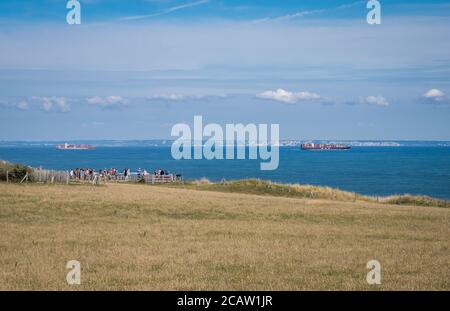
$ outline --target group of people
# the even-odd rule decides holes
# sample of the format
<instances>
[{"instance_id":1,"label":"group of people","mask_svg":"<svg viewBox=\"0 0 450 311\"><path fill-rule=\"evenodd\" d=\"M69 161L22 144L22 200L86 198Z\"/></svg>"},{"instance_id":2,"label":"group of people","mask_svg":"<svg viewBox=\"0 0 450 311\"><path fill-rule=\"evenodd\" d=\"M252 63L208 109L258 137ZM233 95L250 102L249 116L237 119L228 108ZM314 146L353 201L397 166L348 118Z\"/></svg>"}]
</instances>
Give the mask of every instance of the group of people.
<instances>
[{"instance_id":1,"label":"group of people","mask_svg":"<svg viewBox=\"0 0 450 311\"><path fill-rule=\"evenodd\" d=\"M104 177L109 179L111 180L118 179L120 175L118 170L116 168L106 169L101 169L97 171L96 169L88 168L74 168L76 169L71 169L69 173L71 179L82 180L89 180L87 181L93 180L96 176L100 177ZM126 176L131 174L130 170L129 169L125 169L123 175Z\"/></svg>"},{"instance_id":2,"label":"group of people","mask_svg":"<svg viewBox=\"0 0 450 311\"><path fill-rule=\"evenodd\" d=\"M137 172L137 176L139 180L140 179L143 177L145 178L149 176L150 175L147 170L139 168ZM168 176L169 174L167 170L158 169L153 172L153 176Z\"/></svg>"},{"instance_id":3,"label":"group of people","mask_svg":"<svg viewBox=\"0 0 450 311\"><path fill-rule=\"evenodd\" d=\"M92 180L97 173L95 169L85 168L76 168L71 170L70 170L69 174L71 179L82 180Z\"/></svg>"},{"instance_id":4,"label":"group of people","mask_svg":"<svg viewBox=\"0 0 450 311\"><path fill-rule=\"evenodd\" d=\"M95 177L99 177L104 178L110 180L127 180L131 179L132 172L129 168L125 168L120 174L116 168L106 169L101 169L97 171L95 169L87 168L76 168L70 170L70 178L82 181L92 181ZM139 179L146 178L150 175L147 170L139 168L136 173L138 181ZM153 171L153 176L167 176L170 174L165 170L160 170L162 169Z\"/></svg>"},{"instance_id":5,"label":"group of people","mask_svg":"<svg viewBox=\"0 0 450 311\"><path fill-rule=\"evenodd\" d=\"M158 176L162 176L169 175L169 173L165 170L164 170L158 169L160 170L155 170L153 173L153 175Z\"/></svg>"}]
</instances>

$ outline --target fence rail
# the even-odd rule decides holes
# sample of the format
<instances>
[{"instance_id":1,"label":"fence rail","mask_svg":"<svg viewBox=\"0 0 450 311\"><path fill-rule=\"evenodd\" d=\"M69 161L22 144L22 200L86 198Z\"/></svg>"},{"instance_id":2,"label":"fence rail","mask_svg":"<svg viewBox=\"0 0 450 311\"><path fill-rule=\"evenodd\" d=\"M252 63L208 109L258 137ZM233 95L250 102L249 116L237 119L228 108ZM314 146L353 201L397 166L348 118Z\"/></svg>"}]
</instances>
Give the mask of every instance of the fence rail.
<instances>
[{"instance_id":1,"label":"fence rail","mask_svg":"<svg viewBox=\"0 0 450 311\"><path fill-rule=\"evenodd\" d=\"M127 176L121 173L114 175L101 175L97 174L86 176L79 178L74 177L70 177L70 181L80 181L103 182L113 182L119 183L123 182L146 183L156 184L159 183L168 183L179 182L183 181L182 176L178 174L159 175L151 174L146 175L142 174L133 173Z\"/></svg>"}]
</instances>

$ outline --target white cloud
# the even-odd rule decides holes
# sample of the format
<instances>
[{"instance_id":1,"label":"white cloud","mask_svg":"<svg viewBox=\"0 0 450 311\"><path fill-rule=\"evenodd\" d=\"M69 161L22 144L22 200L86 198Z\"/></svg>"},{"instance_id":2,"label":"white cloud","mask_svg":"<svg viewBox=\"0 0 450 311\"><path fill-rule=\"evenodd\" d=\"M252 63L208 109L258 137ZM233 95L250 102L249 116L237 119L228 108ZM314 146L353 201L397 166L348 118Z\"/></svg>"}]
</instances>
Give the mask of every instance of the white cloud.
<instances>
[{"instance_id":1,"label":"white cloud","mask_svg":"<svg viewBox=\"0 0 450 311\"><path fill-rule=\"evenodd\" d=\"M280 88L275 91L266 91L256 95L258 98L277 101L285 103L293 104L302 101L308 101L321 99L321 96L319 94L308 92L303 91L298 93L290 92Z\"/></svg>"},{"instance_id":2,"label":"white cloud","mask_svg":"<svg viewBox=\"0 0 450 311\"><path fill-rule=\"evenodd\" d=\"M382 106L386 107L390 105L390 104L385 97L381 96L368 96L362 101L365 103L373 105Z\"/></svg>"},{"instance_id":3,"label":"white cloud","mask_svg":"<svg viewBox=\"0 0 450 311\"><path fill-rule=\"evenodd\" d=\"M59 97L55 96L51 97L46 97L34 96L32 97L31 98L31 102L34 103L38 104L43 109L48 112L53 111L62 112L66 112L70 111L70 106L66 97Z\"/></svg>"},{"instance_id":4,"label":"white cloud","mask_svg":"<svg viewBox=\"0 0 450 311\"><path fill-rule=\"evenodd\" d=\"M426 93L425 92L424 97L427 98L432 98L434 99L439 98L443 98L445 95L445 93L437 89L431 89Z\"/></svg>"},{"instance_id":5,"label":"white cloud","mask_svg":"<svg viewBox=\"0 0 450 311\"><path fill-rule=\"evenodd\" d=\"M102 108L106 108L124 105L128 104L128 99L116 95L112 95L112 96L103 97L97 96L95 96L87 98L87 102L92 105L98 106Z\"/></svg>"},{"instance_id":6,"label":"white cloud","mask_svg":"<svg viewBox=\"0 0 450 311\"><path fill-rule=\"evenodd\" d=\"M437 89L430 89L426 94L425 92L424 97L427 98L441 98L445 97L445 93Z\"/></svg>"},{"instance_id":7,"label":"white cloud","mask_svg":"<svg viewBox=\"0 0 450 311\"><path fill-rule=\"evenodd\" d=\"M450 103L450 98L442 91L438 89L430 89L430 90L426 92L423 96L424 99L426 103L437 104L445 104Z\"/></svg>"}]
</instances>

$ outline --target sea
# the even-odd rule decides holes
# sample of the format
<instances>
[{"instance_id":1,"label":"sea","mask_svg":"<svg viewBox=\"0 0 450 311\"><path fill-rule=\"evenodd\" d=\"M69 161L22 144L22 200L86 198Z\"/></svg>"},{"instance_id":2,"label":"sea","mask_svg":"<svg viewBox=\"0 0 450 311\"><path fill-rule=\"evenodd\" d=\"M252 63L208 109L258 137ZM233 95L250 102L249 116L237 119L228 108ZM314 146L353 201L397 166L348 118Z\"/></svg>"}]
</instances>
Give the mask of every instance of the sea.
<instances>
[{"instance_id":1,"label":"sea","mask_svg":"<svg viewBox=\"0 0 450 311\"><path fill-rule=\"evenodd\" d=\"M345 151L302 151L299 146L300 142L292 141L282 142L278 169L271 171L260 171L260 160L174 160L171 155L171 142L163 140L151 141L69 141L75 144L82 143L96 146L96 150L57 150L54 145L65 142L22 142L0 141L0 159L15 163L21 163L34 167L58 170L69 170L75 168L90 168L101 169L116 168L120 171L127 167L134 171L140 169L152 172L158 169L165 169L172 173L181 174L186 181L204 178L214 181L254 178L283 183L296 183L331 187L373 196L381 196L401 194L425 195L450 200L450 142L392 141L387 142L351 141L338 141L351 145L353 149Z\"/></svg>"}]
</instances>

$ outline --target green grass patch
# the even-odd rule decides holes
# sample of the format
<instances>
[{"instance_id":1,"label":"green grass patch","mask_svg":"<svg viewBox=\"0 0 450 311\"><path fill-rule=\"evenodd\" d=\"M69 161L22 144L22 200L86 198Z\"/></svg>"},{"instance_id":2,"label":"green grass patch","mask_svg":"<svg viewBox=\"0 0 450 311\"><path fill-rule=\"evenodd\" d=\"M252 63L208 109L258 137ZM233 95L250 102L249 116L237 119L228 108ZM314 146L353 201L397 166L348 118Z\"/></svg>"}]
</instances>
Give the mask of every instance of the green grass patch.
<instances>
[{"instance_id":1,"label":"green grass patch","mask_svg":"<svg viewBox=\"0 0 450 311\"><path fill-rule=\"evenodd\" d=\"M249 179L232 181L216 182L218 183L211 182L206 179L201 180L169 185L175 187L180 187L190 189L249 194L311 199L321 199L348 202L361 201L376 202L384 204L401 205L427 206L448 208L450 205L450 201L442 200L426 196L415 196L407 194L384 197L376 197L363 195L352 192L345 191L328 187L294 184L282 184L256 179Z\"/></svg>"}]
</instances>

